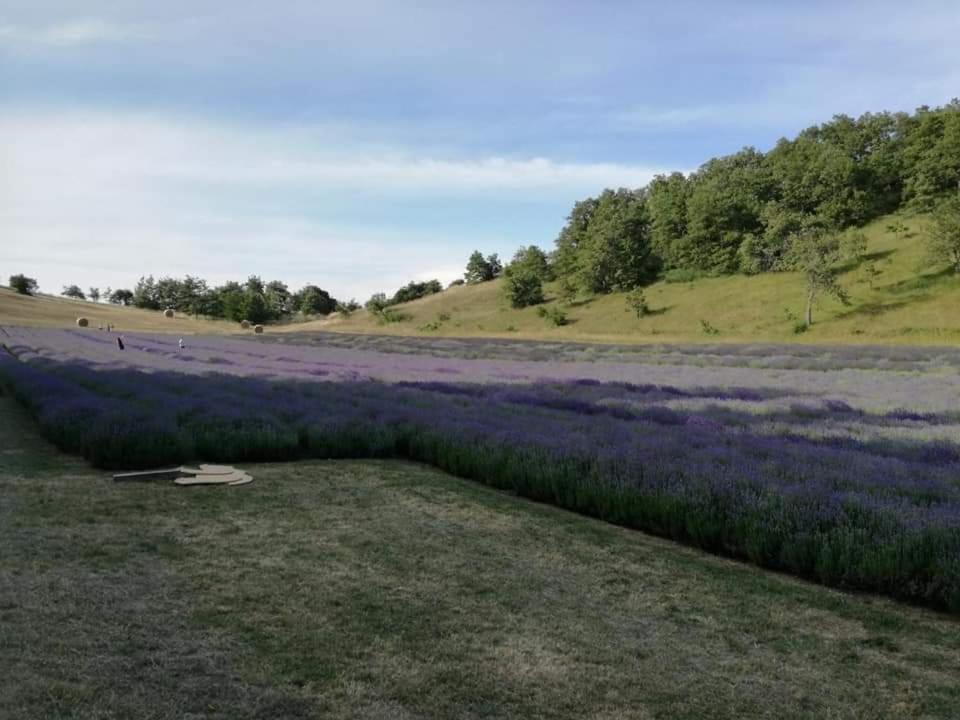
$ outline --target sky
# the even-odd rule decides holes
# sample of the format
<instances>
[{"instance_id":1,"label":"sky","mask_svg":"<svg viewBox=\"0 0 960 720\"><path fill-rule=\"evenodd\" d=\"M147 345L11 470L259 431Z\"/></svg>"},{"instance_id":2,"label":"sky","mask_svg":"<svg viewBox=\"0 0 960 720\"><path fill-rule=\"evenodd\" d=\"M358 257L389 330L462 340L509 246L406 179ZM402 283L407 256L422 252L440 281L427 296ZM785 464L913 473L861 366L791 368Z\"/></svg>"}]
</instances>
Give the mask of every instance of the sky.
<instances>
[{"instance_id":1,"label":"sky","mask_svg":"<svg viewBox=\"0 0 960 720\"><path fill-rule=\"evenodd\" d=\"M298 288L310 282L345 300L435 277L446 283L460 275L473 249L509 258L522 244L550 248L574 201L613 187L642 187L658 172L692 171L709 158L751 146L766 150L778 139L836 115L936 106L960 94L960 5L955 0L792 2L779 0L477 2L168 0L0 0L0 282L18 272L36 278L43 292L58 293L63 285L132 287L140 275L199 275L214 284L255 274Z\"/></svg>"}]
</instances>

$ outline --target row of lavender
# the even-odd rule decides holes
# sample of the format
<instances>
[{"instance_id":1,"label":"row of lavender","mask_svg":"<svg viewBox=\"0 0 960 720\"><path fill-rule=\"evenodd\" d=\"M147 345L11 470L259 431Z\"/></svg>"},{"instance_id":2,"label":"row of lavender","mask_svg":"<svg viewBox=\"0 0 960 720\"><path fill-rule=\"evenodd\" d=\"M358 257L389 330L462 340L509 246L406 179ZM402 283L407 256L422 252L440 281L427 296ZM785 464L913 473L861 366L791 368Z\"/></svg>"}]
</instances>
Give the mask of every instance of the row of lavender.
<instances>
[{"instance_id":1,"label":"row of lavender","mask_svg":"<svg viewBox=\"0 0 960 720\"><path fill-rule=\"evenodd\" d=\"M13 331L0 358L0 382L35 414L45 434L63 449L84 455L99 466L131 468L195 459L229 461L340 457L403 457L427 462L454 473L560 506L841 586L873 590L960 611L960 453L949 437L920 431L954 428L958 418L948 412L891 410L869 413L837 398L806 403L802 410L776 404L797 391L769 388L681 388L660 384L563 377L524 382L516 367L497 366L511 381L462 382L463 365L412 358L455 380L377 379L326 356L326 371L315 373L309 348L292 357L289 348L227 340L193 339L184 353L164 347L163 338L130 338L122 354L96 334ZM401 357L366 354L356 365L403 363Z\"/></svg>"}]
</instances>

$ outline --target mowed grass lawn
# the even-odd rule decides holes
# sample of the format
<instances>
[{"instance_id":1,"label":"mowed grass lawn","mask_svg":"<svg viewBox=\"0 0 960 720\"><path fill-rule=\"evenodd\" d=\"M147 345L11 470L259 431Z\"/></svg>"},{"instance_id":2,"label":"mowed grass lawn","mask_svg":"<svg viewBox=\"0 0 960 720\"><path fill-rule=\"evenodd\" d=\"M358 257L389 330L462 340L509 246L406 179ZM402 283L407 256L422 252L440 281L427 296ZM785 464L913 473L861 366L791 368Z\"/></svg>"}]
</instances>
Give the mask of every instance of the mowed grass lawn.
<instances>
[{"instance_id":1,"label":"mowed grass lawn","mask_svg":"<svg viewBox=\"0 0 960 720\"><path fill-rule=\"evenodd\" d=\"M400 462L340 461L247 466L257 480L249 486L181 488L166 484L115 484L104 474L50 448L9 398L0 398L0 712L2 718L313 718L910 718L956 718L960 709L960 622L950 617L876 598L843 594L517 498L419 466Z\"/></svg>"}]
</instances>

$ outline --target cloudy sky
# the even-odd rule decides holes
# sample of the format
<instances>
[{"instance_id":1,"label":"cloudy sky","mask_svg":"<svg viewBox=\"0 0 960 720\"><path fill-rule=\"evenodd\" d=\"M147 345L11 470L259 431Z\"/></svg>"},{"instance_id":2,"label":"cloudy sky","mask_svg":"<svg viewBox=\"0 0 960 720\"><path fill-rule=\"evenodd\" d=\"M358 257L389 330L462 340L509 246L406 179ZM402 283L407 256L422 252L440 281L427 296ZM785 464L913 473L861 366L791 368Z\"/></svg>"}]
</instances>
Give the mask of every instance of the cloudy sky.
<instances>
[{"instance_id":1,"label":"cloudy sky","mask_svg":"<svg viewBox=\"0 0 960 720\"><path fill-rule=\"evenodd\" d=\"M551 245L573 201L611 186L643 186L656 172L693 169L707 158L751 145L761 148L833 115L941 104L960 94L960 7L955 0L769 2L765 0L478 2L167 0L4 0L0 5L0 276L23 271L52 293L68 283L129 288L141 274L200 275L216 283L254 273L292 285L317 283L339 297L364 299L377 289L391 292L410 279L456 278L473 248L508 256L521 244Z\"/></svg>"}]
</instances>

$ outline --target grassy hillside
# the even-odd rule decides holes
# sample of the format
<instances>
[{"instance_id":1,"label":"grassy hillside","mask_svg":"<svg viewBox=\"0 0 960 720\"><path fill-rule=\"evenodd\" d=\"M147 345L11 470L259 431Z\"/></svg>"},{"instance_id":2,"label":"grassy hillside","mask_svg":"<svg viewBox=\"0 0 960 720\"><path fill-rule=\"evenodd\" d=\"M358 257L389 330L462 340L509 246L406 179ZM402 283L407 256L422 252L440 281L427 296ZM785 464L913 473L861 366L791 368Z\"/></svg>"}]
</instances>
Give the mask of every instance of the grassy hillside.
<instances>
[{"instance_id":1,"label":"grassy hillside","mask_svg":"<svg viewBox=\"0 0 960 720\"><path fill-rule=\"evenodd\" d=\"M409 318L384 325L363 311L348 317L311 325L318 329L398 334L462 336L486 335L627 342L720 341L864 342L943 344L960 342L960 279L944 267L931 266L926 260L924 238L928 217L902 215L881 218L865 228L868 241L867 259L844 272L841 281L852 297L849 307L826 297L815 308L813 327L801 334L795 333L795 325L803 316L805 293L803 278L797 272L699 279L683 283L658 282L645 291L653 315L639 320L627 311L623 294L585 298L564 308L571 323L558 328L537 314L537 308L511 309L502 296L502 280L469 287L455 287L440 294L395 307ZM897 235L886 229L895 218L909 227L909 233ZM547 286L548 307L560 305L554 286ZM704 322L716 329L716 334L705 333ZM304 331L312 324L295 326Z\"/></svg>"},{"instance_id":2,"label":"grassy hillside","mask_svg":"<svg viewBox=\"0 0 960 720\"><path fill-rule=\"evenodd\" d=\"M165 318L161 312L44 295L34 296L20 295L6 288L0 288L0 325L11 325L37 327L73 327L78 317L86 317L93 328L109 323L114 325L118 331L139 331L185 333L221 333L238 332L236 323L193 318L179 314L172 318Z\"/></svg>"}]
</instances>

